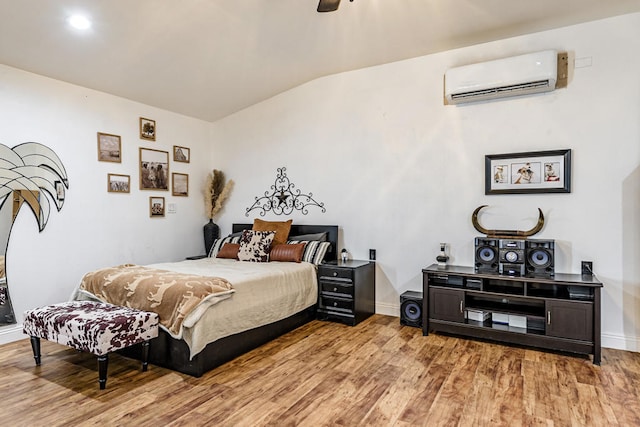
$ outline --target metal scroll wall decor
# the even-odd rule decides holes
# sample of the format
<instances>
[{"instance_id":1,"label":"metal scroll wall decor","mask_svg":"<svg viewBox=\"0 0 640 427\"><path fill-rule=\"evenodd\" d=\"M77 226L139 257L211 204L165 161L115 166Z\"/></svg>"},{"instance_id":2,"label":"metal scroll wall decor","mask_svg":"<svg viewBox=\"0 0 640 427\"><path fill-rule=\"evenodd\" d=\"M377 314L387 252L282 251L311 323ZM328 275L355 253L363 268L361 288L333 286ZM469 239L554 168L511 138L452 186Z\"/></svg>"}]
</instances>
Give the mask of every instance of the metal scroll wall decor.
<instances>
[{"instance_id":1,"label":"metal scroll wall decor","mask_svg":"<svg viewBox=\"0 0 640 427\"><path fill-rule=\"evenodd\" d=\"M66 171L60 159L50 148L35 142L28 142L10 148L0 143L0 325L12 324L16 322L14 313L9 295L5 261L8 244L13 224L21 207L26 203L34 214L38 225L39 231L43 231L46 226L51 210L50 198L58 212L62 209L65 198L65 192L69 187Z\"/></svg>"},{"instance_id":2,"label":"metal scroll wall decor","mask_svg":"<svg viewBox=\"0 0 640 427\"><path fill-rule=\"evenodd\" d=\"M319 207L324 214L325 210L324 203L320 203L313 199L313 193L303 194L300 189L295 189L295 184L292 183L287 176L285 167L277 168L277 175L274 184L270 186L270 190L264 192L264 196L259 197L255 196L255 201L252 206L246 209L246 216L249 216L249 212L258 209L261 217L270 211L277 215L289 215L295 210L302 212L305 216L308 212L308 206Z\"/></svg>"}]
</instances>

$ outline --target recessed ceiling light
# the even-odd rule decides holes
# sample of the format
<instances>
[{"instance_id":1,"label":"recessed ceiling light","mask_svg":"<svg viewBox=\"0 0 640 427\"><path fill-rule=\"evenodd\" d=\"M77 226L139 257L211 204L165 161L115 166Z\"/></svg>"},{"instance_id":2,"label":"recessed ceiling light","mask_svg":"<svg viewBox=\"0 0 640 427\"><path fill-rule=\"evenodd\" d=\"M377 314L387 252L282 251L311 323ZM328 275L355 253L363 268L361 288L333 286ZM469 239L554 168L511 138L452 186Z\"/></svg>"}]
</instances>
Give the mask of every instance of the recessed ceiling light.
<instances>
[{"instance_id":1,"label":"recessed ceiling light","mask_svg":"<svg viewBox=\"0 0 640 427\"><path fill-rule=\"evenodd\" d=\"M85 16L81 15L72 15L68 20L69 25L70 25L74 28L81 30L85 30L91 27L91 22Z\"/></svg>"}]
</instances>

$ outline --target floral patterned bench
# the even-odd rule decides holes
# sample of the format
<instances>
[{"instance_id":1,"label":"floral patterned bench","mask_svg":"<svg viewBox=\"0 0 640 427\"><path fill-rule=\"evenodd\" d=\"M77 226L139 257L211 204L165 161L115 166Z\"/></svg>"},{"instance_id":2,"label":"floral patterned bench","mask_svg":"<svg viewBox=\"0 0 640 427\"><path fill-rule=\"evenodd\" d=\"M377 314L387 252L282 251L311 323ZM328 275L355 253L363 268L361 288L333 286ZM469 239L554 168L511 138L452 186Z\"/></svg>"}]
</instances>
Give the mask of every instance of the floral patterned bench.
<instances>
[{"instance_id":1,"label":"floral patterned bench","mask_svg":"<svg viewBox=\"0 0 640 427\"><path fill-rule=\"evenodd\" d=\"M101 389L105 389L108 363L108 353L139 343L143 343L143 371L147 370L148 362L149 340L158 336L158 314L93 301L72 301L34 309L25 312L23 326L24 333L30 336L36 366L41 364L40 338L66 345L78 350L92 353L98 357L99 385Z\"/></svg>"}]
</instances>

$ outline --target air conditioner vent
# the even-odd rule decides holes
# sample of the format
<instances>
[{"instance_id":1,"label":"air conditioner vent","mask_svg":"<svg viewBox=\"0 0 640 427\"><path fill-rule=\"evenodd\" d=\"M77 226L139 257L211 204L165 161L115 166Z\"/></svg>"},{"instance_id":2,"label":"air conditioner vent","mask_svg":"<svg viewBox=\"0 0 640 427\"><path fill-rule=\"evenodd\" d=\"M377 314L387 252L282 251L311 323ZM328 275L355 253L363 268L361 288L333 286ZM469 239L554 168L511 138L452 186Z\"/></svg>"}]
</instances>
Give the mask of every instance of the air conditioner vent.
<instances>
[{"instance_id":1,"label":"air conditioner vent","mask_svg":"<svg viewBox=\"0 0 640 427\"><path fill-rule=\"evenodd\" d=\"M508 93L514 96L525 93L544 92L549 91L550 84L550 80L542 80L533 82L518 84L502 87L454 94L450 97L454 100L462 100L466 98L472 98L479 101L482 96L486 99L498 98L501 93Z\"/></svg>"},{"instance_id":2,"label":"air conditioner vent","mask_svg":"<svg viewBox=\"0 0 640 427\"><path fill-rule=\"evenodd\" d=\"M493 99L551 91L555 89L557 76L557 52L553 50L545 51L465 66L449 69L445 75L445 97L448 104L455 104Z\"/></svg>"}]
</instances>

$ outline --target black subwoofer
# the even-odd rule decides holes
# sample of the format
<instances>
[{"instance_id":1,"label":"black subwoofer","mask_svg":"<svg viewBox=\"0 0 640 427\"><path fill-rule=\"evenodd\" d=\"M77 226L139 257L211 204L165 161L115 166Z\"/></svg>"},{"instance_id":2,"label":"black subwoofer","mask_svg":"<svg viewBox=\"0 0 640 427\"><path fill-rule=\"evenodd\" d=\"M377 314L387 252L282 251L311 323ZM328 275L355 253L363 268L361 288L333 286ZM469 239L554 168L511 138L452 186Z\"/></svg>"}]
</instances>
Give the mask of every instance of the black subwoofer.
<instances>
[{"instance_id":1,"label":"black subwoofer","mask_svg":"<svg viewBox=\"0 0 640 427\"><path fill-rule=\"evenodd\" d=\"M527 274L537 276L554 276L554 248L555 244L553 240L531 239L526 241L526 258L525 256Z\"/></svg>"},{"instance_id":2,"label":"black subwoofer","mask_svg":"<svg viewBox=\"0 0 640 427\"><path fill-rule=\"evenodd\" d=\"M410 291L405 291L400 297L400 315L400 323L403 325L415 327L422 327L422 316L423 296L422 292Z\"/></svg>"},{"instance_id":3,"label":"black subwoofer","mask_svg":"<svg viewBox=\"0 0 640 427\"><path fill-rule=\"evenodd\" d=\"M499 240L490 238L477 237L475 240L475 269L479 272L490 272L497 273L499 268Z\"/></svg>"}]
</instances>

